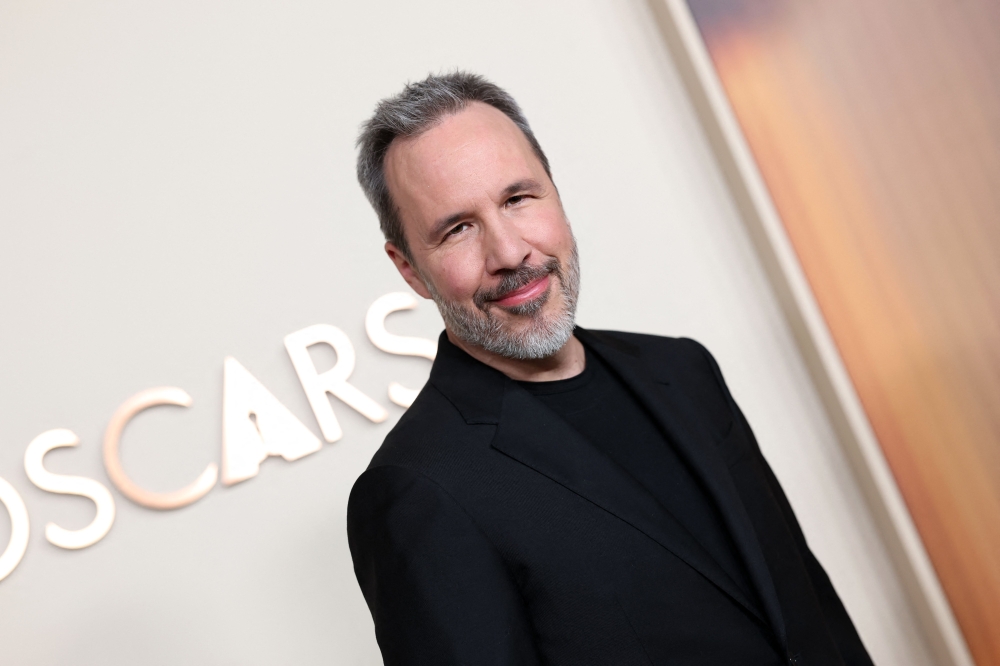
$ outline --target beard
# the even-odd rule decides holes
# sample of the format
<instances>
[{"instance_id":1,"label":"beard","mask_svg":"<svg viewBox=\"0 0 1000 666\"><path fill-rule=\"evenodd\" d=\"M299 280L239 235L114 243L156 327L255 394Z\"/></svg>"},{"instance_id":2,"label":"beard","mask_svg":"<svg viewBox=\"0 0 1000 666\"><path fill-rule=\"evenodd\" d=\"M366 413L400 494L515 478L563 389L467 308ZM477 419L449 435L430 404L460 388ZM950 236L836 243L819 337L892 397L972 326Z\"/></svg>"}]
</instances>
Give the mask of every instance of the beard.
<instances>
[{"instance_id":1,"label":"beard","mask_svg":"<svg viewBox=\"0 0 1000 666\"><path fill-rule=\"evenodd\" d=\"M519 360L543 359L552 356L564 346L573 333L580 280L579 261L575 240L567 263L564 267L555 257L538 266L524 264L506 272L497 286L489 289L480 289L474 294L472 307L443 298L428 279L424 281L448 329L463 341L505 358ZM541 278L553 275L559 280L557 296L561 296L558 308L553 312L543 313L542 309L554 295L552 284L543 294L534 299L509 307L498 306L494 301ZM497 317L497 309L514 316L505 318Z\"/></svg>"}]
</instances>

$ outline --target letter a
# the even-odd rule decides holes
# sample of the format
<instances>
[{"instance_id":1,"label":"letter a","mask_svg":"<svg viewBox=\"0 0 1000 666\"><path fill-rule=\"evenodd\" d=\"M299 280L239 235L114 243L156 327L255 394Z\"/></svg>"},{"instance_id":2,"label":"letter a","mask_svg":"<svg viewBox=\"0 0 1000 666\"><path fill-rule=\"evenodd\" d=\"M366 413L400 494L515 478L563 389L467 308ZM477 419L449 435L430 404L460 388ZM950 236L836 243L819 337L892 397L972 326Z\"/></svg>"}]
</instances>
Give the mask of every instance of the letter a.
<instances>
[{"instance_id":1,"label":"letter a","mask_svg":"<svg viewBox=\"0 0 1000 666\"><path fill-rule=\"evenodd\" d=\"M269 456L280 456L289 462L320 450L322 442L307 428L241 364L234 357L226 357L224 367L222 482L226 485L232 485L257 475L260 463Z\"/></svg>"}]
</instances>

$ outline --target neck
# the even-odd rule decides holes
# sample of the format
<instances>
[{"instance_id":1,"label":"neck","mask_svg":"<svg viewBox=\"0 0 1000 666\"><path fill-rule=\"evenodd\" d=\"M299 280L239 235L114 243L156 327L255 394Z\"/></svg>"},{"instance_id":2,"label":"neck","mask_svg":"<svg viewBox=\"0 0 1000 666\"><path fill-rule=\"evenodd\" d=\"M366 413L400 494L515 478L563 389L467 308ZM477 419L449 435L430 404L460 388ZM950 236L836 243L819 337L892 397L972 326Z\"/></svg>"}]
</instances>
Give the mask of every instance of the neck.
<instances>
[{"instance_id":1,"label":"neck","mask_svg":"<svg viewBox=\"0 0 1000 666\"><path fill-rule=\"evenodd\" d=\"M481 362L501 372L513 380L538 382L565 379L581 374L585 367L585 352L583 346L575 336L571 336L559 351L547 358L522 360L506 358L465 342L447 330L447 335L450 342Z\"/></svg>"}]
</instances>

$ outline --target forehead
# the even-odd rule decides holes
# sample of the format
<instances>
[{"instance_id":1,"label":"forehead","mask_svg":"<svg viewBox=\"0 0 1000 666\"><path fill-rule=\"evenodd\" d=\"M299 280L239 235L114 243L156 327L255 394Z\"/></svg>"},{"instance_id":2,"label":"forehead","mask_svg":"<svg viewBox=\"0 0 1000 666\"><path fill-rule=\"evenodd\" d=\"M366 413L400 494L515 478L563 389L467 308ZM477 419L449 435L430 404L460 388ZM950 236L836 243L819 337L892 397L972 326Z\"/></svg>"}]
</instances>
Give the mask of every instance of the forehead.
<instances>
[{"instance_id":1,"label":"forehead","mask_svg":"<svg viewBox=\"0 0 1000 666\"><path fill-rule=\"evenodd\" d=\"M414 215L419 218L456 206L465 206L473 199L499 191L518 179L540 177L544 170L523 133L504 113L486 104L474 102L460 112L448 116L426 131L414 137L396 139L390 146L385 159L386 182L405 219Z\"/></svg>"}]
</instances>

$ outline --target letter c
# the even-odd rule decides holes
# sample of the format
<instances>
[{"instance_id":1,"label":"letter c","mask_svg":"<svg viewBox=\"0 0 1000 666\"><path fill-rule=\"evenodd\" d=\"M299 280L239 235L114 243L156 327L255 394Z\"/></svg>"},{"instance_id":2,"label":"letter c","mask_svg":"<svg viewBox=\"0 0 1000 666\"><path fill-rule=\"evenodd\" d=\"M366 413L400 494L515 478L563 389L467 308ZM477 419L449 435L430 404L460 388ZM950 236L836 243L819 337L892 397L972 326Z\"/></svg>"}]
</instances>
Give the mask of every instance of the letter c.
<instances>
[{"instance_id":1,"label":"letter c","mask_svg":"<svg viewBox=\"0 0 1000 666\"><path fill-rule=\"evenodd\" d=\"M29 534L29 519L25 504L16 489L4 479L0 477L0 503L4 504L9 514L11 521L11 532L9 542L0 557L0 580L4 579L18 566L24 555L27 547Z\"/></svg>"},{"instance_id":2,"label":"letter c","mask_svg":"<svg viewBox=\"0 0 1000 666\"><path fill-rule=\"evenodd\" d=\"M154 492L141 488L126 475L120 460L119 449L122 432L130 420L141 411L157 405L173 405L187 407L192 404L192 398L183 390L176 387L158 387L142 391L128 399L116 410L106 429L103 447L104 464L111 481L126 498L144 507L163 510L180 508L196 501L205 495L215 486L218 476L218 465L211 462L193 483L176 491L165 493Z\"/></svg>"}]
</instances>

